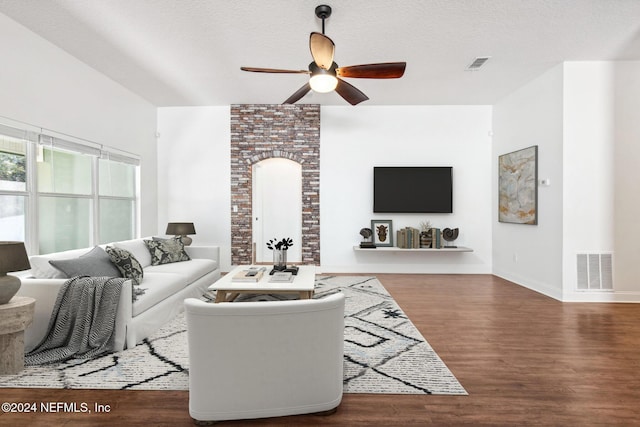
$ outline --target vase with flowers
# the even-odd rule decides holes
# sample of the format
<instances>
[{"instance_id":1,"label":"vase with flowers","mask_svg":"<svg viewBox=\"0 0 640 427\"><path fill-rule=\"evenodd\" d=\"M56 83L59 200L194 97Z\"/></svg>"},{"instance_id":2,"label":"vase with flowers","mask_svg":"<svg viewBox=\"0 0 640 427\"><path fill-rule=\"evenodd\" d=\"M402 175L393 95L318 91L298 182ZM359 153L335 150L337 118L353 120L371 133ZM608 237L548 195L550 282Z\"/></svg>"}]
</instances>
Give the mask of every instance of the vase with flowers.
<instances>
[{"instance_id":1,"label":"vase with flowers","mask_svg":"<svg viewBox=\"0 0 640 427\"><path fill-rule=\"evenodd\" d=\"M293 240L290 238L277 239L275 238L268 241L266 245L269 249L273 251L273 255L274 271L282 271L286 269L287 259L287 251L289 247L293 246Z\"/></svg>"},{"instance_id":2,"label":"vase with flowers","mask_svg":"<svg viewBox=\"0 0 640 427\"><path fill-rule=\"evenodd\" d=\"M428 248L432 247L432 242L433 238L432 233L432 226L431 222L427 220L420 223L420 248Z\"/></svg>"}]
</instances>

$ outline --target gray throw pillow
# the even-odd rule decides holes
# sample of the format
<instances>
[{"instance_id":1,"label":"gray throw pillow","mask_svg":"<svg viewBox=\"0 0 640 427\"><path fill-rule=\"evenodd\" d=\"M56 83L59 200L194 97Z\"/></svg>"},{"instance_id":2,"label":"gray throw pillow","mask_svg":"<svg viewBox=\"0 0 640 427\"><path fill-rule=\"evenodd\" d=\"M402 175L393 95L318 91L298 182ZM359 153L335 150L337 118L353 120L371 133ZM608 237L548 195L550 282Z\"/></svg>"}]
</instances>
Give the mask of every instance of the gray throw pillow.
<instances>
[{"instance_id":1,"label":"gray throw pillow","mask_svg":"<svg viewBox=\"0 0 640 427\"><path fill-rule=\"evenodd\" d=\"M143 268L134 256L128 251L117 247L107 246L106 251L112 261L120 271L125 278L131 279L134 285L139 285L143 278Z\"/></svg>"},{"instance_id":2,"label":"gray throw pillow","mask_svg":"<svg viewBox=\"0 0 640 427\"><path fill-rule=\"evenodd\" d=\"M110 277L122 277L120 270L116 267L107 253L100 247L96 245L93 249L77 258L61 260L50 260L49 263L56 268L61 271L69 278L77 276Z\"/></svg>"},{"instance_id":3,"label":"gray throw pillow","mask_svg":"<svg viewBox=\"0 0 640 427\"><path fill-rule=\"evenodd\" d=\"M157 265L177 262L188 261L191 259L184 249L184 245L180 238L175 238L165 239L154 237L153 240L143 240L151 255L151 265Z\"/></svg>"}]
</instances>

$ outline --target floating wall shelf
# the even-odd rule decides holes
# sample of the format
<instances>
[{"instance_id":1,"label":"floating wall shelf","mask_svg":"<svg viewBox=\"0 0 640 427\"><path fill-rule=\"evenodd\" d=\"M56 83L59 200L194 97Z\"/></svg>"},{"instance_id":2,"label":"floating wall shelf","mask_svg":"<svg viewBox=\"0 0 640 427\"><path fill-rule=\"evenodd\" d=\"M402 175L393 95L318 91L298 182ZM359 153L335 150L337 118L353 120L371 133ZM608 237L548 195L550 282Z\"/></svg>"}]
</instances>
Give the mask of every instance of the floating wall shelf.
<instances>
[{"instance_id":1,"label":"floating wall shelf","mask_svg":"<svg viewBox=\"0 0 640 427\"><path fill-rule=\"evenodd\" d=\"M444 247L439 249L431 248L410 248L388 247L377 247L374 249L364 249L357 246L352 247L355 251L370 252L402 252L407 253L430 252L441 252L445 253L456 252L473 252L473 249L466 247L462 246L446 248Z\"/></svg>"}]
</instances>

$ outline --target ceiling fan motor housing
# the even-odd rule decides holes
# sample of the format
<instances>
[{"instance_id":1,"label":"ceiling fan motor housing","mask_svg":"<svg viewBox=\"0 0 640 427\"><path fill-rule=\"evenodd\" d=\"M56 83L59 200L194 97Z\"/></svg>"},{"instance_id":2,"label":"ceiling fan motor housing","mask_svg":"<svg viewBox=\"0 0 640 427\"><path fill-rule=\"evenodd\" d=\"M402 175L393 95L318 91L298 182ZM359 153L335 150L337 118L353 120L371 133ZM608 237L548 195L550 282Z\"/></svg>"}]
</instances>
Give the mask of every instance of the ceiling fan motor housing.
<instances>
[{"instance_id":1,"label":"ceiling fan motor housing","mask_svg":"<svg viewBox=\"0 0 640 427\"><path fill-rule=\"evenodd\" d=\"M332 10L330 6L326 5L320 5L316 7L315 12L316 16L321 19L323 20L329 18L331 15Z\"/></svg>"},{"instance_id":2,"label":"ceiling fan motor housing","mask_svg":"<svg viewBox=\"0 0 640 427\"><path fill-rule=\"evenodd\" d=\"M311 62L309 65L309 71L310 71L312 75L319 74L329 74L334 76L338 75L336 71L338 67L337 63L333 62L331 66L328 70L326 70L318 66L315 62Z\"/></svg>"}]
</instances>

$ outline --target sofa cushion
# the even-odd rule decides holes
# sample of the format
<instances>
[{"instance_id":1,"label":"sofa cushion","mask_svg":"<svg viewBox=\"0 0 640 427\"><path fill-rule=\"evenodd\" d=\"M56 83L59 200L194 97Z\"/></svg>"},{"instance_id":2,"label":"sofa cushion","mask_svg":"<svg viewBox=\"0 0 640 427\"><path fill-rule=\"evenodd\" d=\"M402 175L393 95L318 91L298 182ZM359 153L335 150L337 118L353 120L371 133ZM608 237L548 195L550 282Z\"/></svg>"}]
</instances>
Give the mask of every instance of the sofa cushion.
<instances>
[{"instance_id":1,"label":"sofa cushion","mask_svg":"<svg viewBox=\"0 0 640 427\"><path fill-rule=\"evenodd\" d=\"M109 277L123 277L119 270L112 262L109 255L101 247L97 246L88 252L77 258L57 260L49 260L49 264L62 271L68 277L80 276Z\"/></svg>"},{"instance_id":2,"label":"sofa cushion","mask_svg":"<svg viewBox=\"0 0 640 427\"><path fill-rule=\"evenodd\" d=\"M35 278L47 279L51 279L66 278L67 276L60 270L56 268L49 263L50 258L43 256L33 256L29 259L31 266L31 275Z\"/></svg>"},{"instance_id":3,"label":"sofa cushion","mask_svg":"<svg viewBox=\"0 0 640 427\"><path fill-rule=\"evenodd\" d=\"M139 285L143 278L144 274L143 268L132 253L126 250L117 247L107 246L106 251L112 261L120 271L123 277L131 279L134 285Z\"/></svg>"},{"instance_id":4,"label":"sofa cushion","mask_svg":"<svg viewBox=\"0 0 640 427\"><path fill-rule=\"evenodd\" d=\"M168 273L156 273L148 269L143 280L143 284L146 290L144 295L139 296L137 301L134 302L132 308L132 315L135 317L167 298L181 291L188 283L185 282L184 276L178 274Z\"/></svg>"},{"instance_id":5,"label":"sofa cushion","mask_svg":"<svg viewBox=\"0 0 640 427\"><path fill-rule=\"evenodd\" d=\"M114 242L111 246L126 250L132 254L140 264L143 269L151 264L151 256L148 249L144 243L143 239L132 239L134 240L129 240L117 242Z\"/></svg>"},{"instance_id":6,"label":"sofa cushion","mask_svg":"<svg viewBox=\"0 0 640 427\"><path fill-rule=\"evenodd\" d=\"M84 254L88 251L88 247L81 249L76 249L41 255L34 255L29 258L31 266L30 274L35 278L50 279L56 279L67 278L67 276L60 270L49 263L50 260L56 260L76 258Z\"/></svg>"},{"instance_id":7,"label":"sofa cushion","mask_svg":"<svg viewBox=\"0 0 640 427\"><path fill-rule=\"evenodd\" d=\"M150 266L145 269L145 276L153 271L153 273L174 274L180 276L183 282L183 287L218 268L217 262L209 259L190 259L192 260L176 263L165 264L154 266ZM149 281L145 280L145 284L149 288L154 286L153 281Z\"/></svg>"},{"instance_id":8,"label":"sofa cushion","mask_svg":"<svg viewBox=\"0 0 640 427\"><path fill-rule=\"evenodd\" d=\"M176 238L164 239L155 237L151 240L143 240L151 256L151 265L155 266L156 265L179 262L188 261L191 259L185 251L184 245L180 238Z\"/></svg>"}]
</instances>

